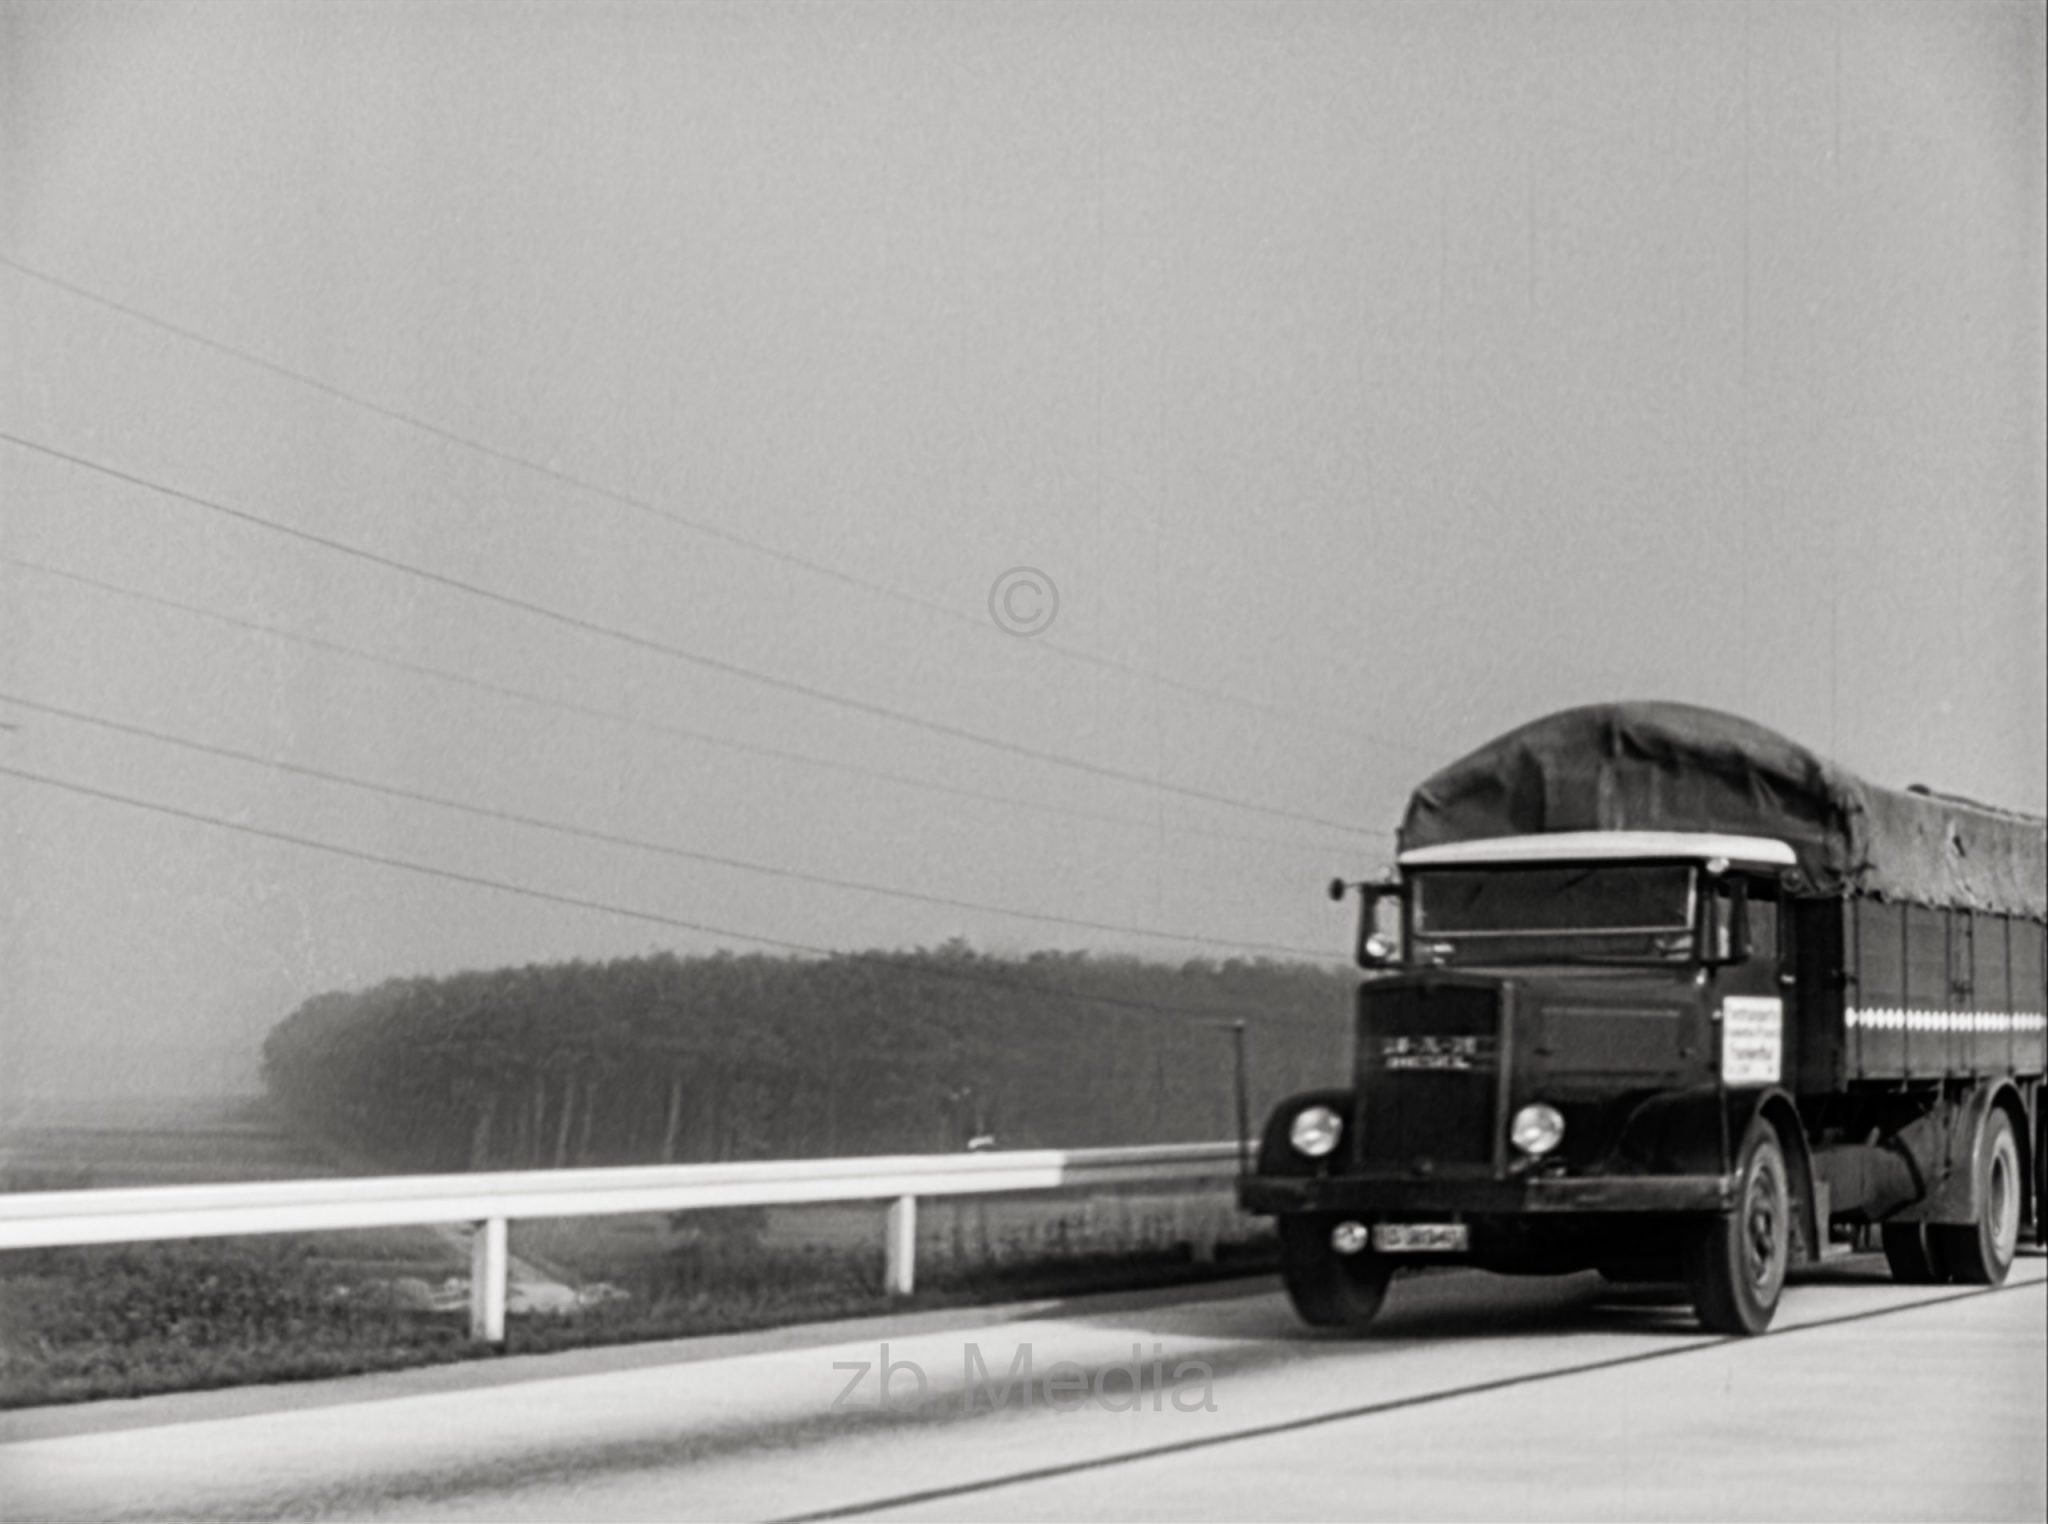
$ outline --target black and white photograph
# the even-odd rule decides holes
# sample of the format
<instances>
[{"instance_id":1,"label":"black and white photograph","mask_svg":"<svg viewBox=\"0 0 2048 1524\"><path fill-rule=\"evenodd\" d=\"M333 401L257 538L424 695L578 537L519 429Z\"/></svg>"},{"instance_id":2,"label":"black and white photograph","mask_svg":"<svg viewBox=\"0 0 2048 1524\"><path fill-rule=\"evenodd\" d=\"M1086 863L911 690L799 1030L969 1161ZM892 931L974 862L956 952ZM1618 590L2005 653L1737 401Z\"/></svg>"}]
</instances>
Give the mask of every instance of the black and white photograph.
<instances>
[{"instance_id":1,"label":"black and white photograph","mask_svg":"<svg viewBox=\"0 0 2048 1524\"><path fill-rule=\"evenodd\" d=\"M0 0L0 1519L59 1521L2041 1521L2048 1512L2048 0Z\"/></svg>"}]
</instances>

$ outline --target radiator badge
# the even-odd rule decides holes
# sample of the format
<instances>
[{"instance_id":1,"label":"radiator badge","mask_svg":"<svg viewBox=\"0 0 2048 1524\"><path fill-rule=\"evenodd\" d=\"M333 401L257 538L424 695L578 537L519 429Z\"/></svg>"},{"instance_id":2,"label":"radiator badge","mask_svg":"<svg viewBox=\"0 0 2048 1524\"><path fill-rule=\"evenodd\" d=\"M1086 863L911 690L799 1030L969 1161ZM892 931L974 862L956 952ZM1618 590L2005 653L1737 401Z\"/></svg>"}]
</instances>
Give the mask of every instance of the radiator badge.
<instances>
[{"instance_id":1,"label":"radiator badge","mask_svg":"<svg viewBox=\"0 0 2048 1524\"><path fill-rule=\"evenodd\" d=\"M1723 1003L1721 1065L1723 1083L1730 1085L1768 1085L1780 1082L1782 1065L1782 1001L1774 997L1728 996Z\"/></svg>"},{"instance_id":2,"label":"radiator badge","mask_svg":"<svg viewBox=\"0 0 2048 1524\"><path fill-rule=\"evenodd\" d=\"M1496 1039L1487 1035L1401 1035L1384 1037L1381 1046L1383 1068L1390 1071L1467 1071L1492 1067L1496 1052Z\"/></svg>"}]
</instances>

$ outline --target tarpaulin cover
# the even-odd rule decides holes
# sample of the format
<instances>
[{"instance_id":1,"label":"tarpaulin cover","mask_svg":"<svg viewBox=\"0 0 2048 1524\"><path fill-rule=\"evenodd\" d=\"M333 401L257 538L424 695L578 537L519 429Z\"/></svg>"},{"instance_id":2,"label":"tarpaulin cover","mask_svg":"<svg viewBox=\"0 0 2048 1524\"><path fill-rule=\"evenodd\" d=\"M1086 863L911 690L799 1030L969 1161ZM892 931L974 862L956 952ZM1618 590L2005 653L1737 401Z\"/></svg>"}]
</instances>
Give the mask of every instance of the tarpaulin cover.
<instances>
[{"instance_id":1,"label":"tarpaulin cover","mask_svg":"<svg viewBox=\"0 0 2048 1524\"><path fill-rule=\"evenodd\" d=\"M1400 833L1401 850L1503 836L1590 830L1704 831L1784 840L1797 855L1796 890L1818 894L1865 893L1884 898L2041 917L2048 913L2048 821L1951 797L1875 786L1766 728L1717 711L1682 704L1638 702L1588 706L1562 711L1509 732L1428 778L1412 795Z\"/></svg>"}]
</instances>

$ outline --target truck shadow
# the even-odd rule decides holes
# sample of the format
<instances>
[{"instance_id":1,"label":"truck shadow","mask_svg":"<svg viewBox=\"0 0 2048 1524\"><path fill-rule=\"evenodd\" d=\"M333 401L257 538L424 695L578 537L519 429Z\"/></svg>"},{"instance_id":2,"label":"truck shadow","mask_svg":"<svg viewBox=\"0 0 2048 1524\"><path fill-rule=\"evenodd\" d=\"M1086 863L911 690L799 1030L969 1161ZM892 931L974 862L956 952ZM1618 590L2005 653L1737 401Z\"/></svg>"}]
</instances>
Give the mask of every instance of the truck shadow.
<instances>
[{"instance_id":1,"label":"truck shadow","mask_svg":"<svg viewBox=\"0 0 2048 1524\"><path fill-rule=\"evenodd\" d=\"M1084 1303L1039 1309L1032 1315L1127 1330L1136 1336L1272 1341L1295 1346L1351 1348L1416 1342L1559 1337L1563 1335L1621 1333L1678 1339L1703 1337L1686 1288L1677 1282L1609 1283L1592 1272L1552 1277L1514 1277L1461 1268L1405 1274L1396 1279L1380 1316L1364 1331L1320 1330L1302 1325L1271 1278L1260 1282L1261 1289L1222 1302L1203 1300L1177 1306L1139 1303L1108 1308ZM1881 1255L1862 1253L1796 1270L1787 1278L1788 1294L1819 1287L1891 1288L1897 1285ZM2019 1251L2026 1260L2048 1256L2048 1249L2028 1244Z\"/></svg>"},{"instance_id":2,"label":"truck shadow","mask_svg":"<svg viewBox=\"0 0 2048 1524\"><path fill-rule=\"evenodd\" d=\"M1312 1329L1301 1322L1272 1281L1266 1294L1182 1306L1052 1309L1038 1314L1090 1326L1123 1329L1138 1337L1249 1341L1307 1349L1347 1349L1463 1340L1553 1338L1563 1335L1623 1332L1678 1337L1700 1336L1685 1289L1675 1285L1612 1285L1592 1273L1518 1278L1459 1268L1397 1276L1380 1316L1364 1331Z\"/></svg>"}]
</instances>

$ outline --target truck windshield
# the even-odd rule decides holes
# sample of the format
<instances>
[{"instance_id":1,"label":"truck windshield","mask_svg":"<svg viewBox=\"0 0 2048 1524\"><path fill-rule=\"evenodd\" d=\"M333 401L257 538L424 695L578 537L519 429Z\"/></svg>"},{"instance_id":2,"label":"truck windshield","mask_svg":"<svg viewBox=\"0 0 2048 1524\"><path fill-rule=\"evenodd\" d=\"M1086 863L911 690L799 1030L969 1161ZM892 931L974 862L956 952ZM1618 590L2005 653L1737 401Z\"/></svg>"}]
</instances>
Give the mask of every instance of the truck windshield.
<instances>
[{"instance_id":1,"label":"truck windshield","mask_svg":"<svg viewBox=\"0 0 2048 1524\"><path fill-rule=\"evenodd\" d=\"M1413 927L1418 960L1433 962L1497 962L1519 956L1542 958L1573 954L1604 959L1668 961L1689 958L1693 944L1695 871L1690 865L1623 864L1508 866L1418 872L1413 878Z\"/></svg>"}]
</instances>

